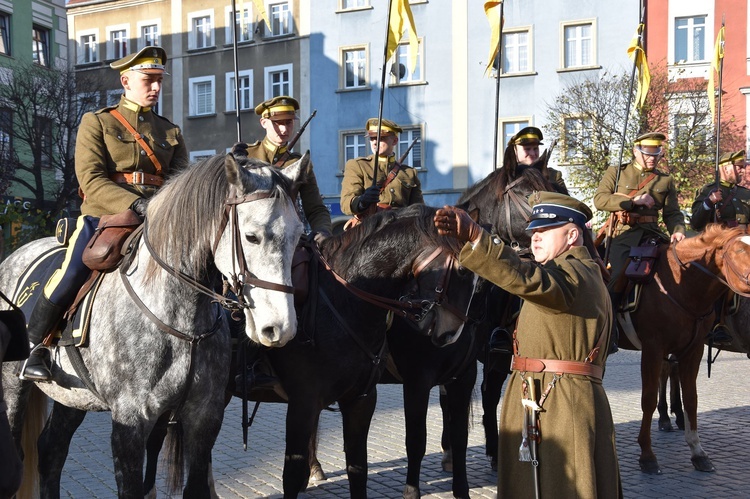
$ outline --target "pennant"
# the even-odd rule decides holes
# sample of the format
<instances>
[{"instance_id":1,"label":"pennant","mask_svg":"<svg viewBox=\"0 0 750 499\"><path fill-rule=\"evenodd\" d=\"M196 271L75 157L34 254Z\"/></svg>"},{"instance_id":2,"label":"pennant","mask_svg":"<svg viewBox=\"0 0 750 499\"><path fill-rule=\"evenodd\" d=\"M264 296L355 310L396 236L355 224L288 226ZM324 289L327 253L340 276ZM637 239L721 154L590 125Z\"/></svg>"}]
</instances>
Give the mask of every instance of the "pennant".
<instances>
[{"instance_id":1,"label":"pennant","mask_svg":"<svg viewBox=\"0 0 750 499\"><path fill-rule=\"evenodd\" d=\"M635 99L636 108L640 109L645 103L649 88L651 79L650 71L645 52L642 45L642 36L645 26L642 22L638 27L636 32L627 50L628 56L634 63L638 73L637 87Z\"/></svg>"},{"instance_id":2,"label":"pennant","mask_svg":"<svg viewBox=\"0 0 750 499\"><path fill-rule=\"evenodd\" d=\"M270 33L271 30L271 23L266 12L264 0L253 0L254 5L260 16L265 22ZM241 12L242 4L245 2L242 0L240 0L239 5L238 12Z\"/></svg>"},{"instance_id":3,"label":"pennant","mask_svg":"<svg viewBox=\"0 0 750 499\"><path fill-rule=\"evenodd\" d=\"M409 34L408 62L410 72L414 72L416 68L419 45L417 34L412 14L408 0L389 0L391 8L389 30L387 41L387 45L386 60L390 60L393 56L396 50L405 30L407 30Z\"/></svg>"},{"instance_id":4,"label":"pennant","mask_svg":"<svg viewBox=\"0 0 750 499\"><path fill-rule=\"evenodd\" d=\"M707 91L712 119L712 123L714 122L716 110L715 97L714 72L720 74L721 70L721 63L724 57L725 27L723 24L721 27L715 43L714 55L709 72L708 84Z\"/></svg>"},{"instance_id":5,"label":"pennant","mask_svg":"<svg viewBox=\"0 0 750 499\"><path fill-rule=\"evenodd\" d=\"M502 0L500 1L487 1L484 5L484 10L491 28L491 35L489 55L485 72L485 76L489 76L495 60L499 52L501 40L500 40L502 28L504 20L500 21L500 15ZM498 76L500 72L498 69Z\"/></svg>"}]
</instances>

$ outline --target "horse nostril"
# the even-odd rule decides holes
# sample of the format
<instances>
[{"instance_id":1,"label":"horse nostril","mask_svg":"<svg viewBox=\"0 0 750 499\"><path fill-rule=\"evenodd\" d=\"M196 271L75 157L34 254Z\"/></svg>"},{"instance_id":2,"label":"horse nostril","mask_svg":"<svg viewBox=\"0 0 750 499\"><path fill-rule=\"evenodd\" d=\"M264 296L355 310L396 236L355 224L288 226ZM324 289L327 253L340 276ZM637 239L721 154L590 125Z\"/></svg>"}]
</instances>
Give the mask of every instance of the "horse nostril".
<instances>
[{"instance_id":1,"label":"horse nostril","mask_svg":"<svg viewBox=\"0 0 750 499\"><path fill-rule=\"evenodd\" d=\"M262 337L273 342L275 342L278 338L276 327L268 326L262 329L261 332Z\"/></svg>"}]
</instances>

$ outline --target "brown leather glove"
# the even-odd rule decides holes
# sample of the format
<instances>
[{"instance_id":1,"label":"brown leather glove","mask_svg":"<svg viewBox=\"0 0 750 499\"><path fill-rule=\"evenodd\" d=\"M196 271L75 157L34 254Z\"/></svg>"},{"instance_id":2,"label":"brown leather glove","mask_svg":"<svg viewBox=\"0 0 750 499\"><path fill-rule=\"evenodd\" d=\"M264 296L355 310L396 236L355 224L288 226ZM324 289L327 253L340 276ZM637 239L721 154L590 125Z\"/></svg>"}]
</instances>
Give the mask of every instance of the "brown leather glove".
<instances>
[{"instance_id":1,"label":"brown leather glove","mask_svg":"<svg viewBox=\"0 0 750 499\"><path fill-rule=\"evenodd\" d=\"M479 240L483 232L482 227L473 220L464 210L454 207L447 206L437 210L434 219L434 223L440 235L450 236L456 238L460 241L473 243Z\"/></svg>"}]
</instances>

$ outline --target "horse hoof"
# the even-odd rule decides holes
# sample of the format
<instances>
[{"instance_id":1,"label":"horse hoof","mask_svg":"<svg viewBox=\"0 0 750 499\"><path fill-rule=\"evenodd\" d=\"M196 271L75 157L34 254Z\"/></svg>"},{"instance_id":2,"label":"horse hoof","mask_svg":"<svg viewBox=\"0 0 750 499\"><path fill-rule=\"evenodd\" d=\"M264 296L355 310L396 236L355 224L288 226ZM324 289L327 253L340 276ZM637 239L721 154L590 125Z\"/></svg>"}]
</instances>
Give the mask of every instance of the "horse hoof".
<instances>
[{"instance_id":1,"label":"horse hoof","mask_svg":"<svg viewBox=\"0 0 750 499\"><path fill-rule=\"evenodd\" d=\"M403 494L403 499L418 499L422 496L421 495L419 488L414 486L408 485L406 485Z\"/></svg>"},{"instance_id":2,"label":"horse hoof","mask_svg":"<svg viewBox=\"0 0 750 499\"><path fill-rule=\"evenodd\" d=\"M453 473L452 453L449 451L445 451L442 458L441 463L443 471L447 473Z\"/></svg>"},{"instance_id":3,"label":"horse hoof","mask_svg":"<svg viewBox=\"0 0 750 499\"><path fill-rule=\"evenodd\" d=\"M663 473L659 466L657 460L639 460L639 464L642 472L653 475L659 475Z\"/></svg>"},{"instance_id":4,"label":"horse hoof","mask_svg":"<svg viewBox=\"0 0 750 499\"><path fill-rule=\"evenodd\" d=\"M497 457L492 456L490 462L492 471L498 472L498 461Z\"/></svg>"},{"instance_id":5,"label":"horse hoof","mask_svg":"<svg viewBox=\"0 0 750 499\"><path fill-rule=\"evenodd\" d=\"M707 456L695 456L691 458L692 464L697 471L708 472L714 472L715 468L710 460Z\"/></svg>"},{"instance_id":6,"label":"horse hoof","mask_svg":"<svg viewBox=\"0 0 750 499\"><path fill-rule=\"evenodd\" d=\"M659 420L658 427L658 431L670 432L674 429L669 419L665 419L667 420Z\"/></svg>"},{"instance_id":7,"label":"horse hoof","mask_svg":"<svg viewBox=\"0 0 750 499\"><path fill-rule=\"evenodd\" d=\"M310 481L316 481L314 482L322 481L326 481L327 479L326 475L322 469L322 467L315 465L317 466L311 467Z\"/></svg>"}]
</instances>

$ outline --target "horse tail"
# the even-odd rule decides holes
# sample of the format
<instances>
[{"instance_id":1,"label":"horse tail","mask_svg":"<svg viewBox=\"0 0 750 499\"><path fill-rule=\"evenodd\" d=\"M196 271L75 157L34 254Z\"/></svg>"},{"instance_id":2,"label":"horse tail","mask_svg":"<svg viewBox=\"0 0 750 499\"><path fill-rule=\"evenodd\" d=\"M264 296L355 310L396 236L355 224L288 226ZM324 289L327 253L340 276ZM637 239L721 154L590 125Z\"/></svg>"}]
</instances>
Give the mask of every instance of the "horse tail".
<instances>
[{"instance_id":1,"label":"horse tail","mask_svg":"<svg viewBox=\"0 0 750 499\"><path fill-rule=\"evenodd\" d=\"M43 392L32 384L26 408L21 437L21 445L24 457L23 462L24 467L21 485L16 497L20 499L28 499L39 496L38 454L37 441L47 419L48 398Z\"/></svg>"},{"instance_id":2,"label":"horse tail","mask_svg":"<svg viewBox=\"0 0 750 499\"><path fill-rule=\"evenodd\" d=\"M183 434L183 427L181 421L177 420L176 422L172 422L168 425L166 441L166 452L163 459L167 470L167 483L168 493L170 496L175 494L182 489L184 481L184 457Z\"/></svg>"}]
</instances>

